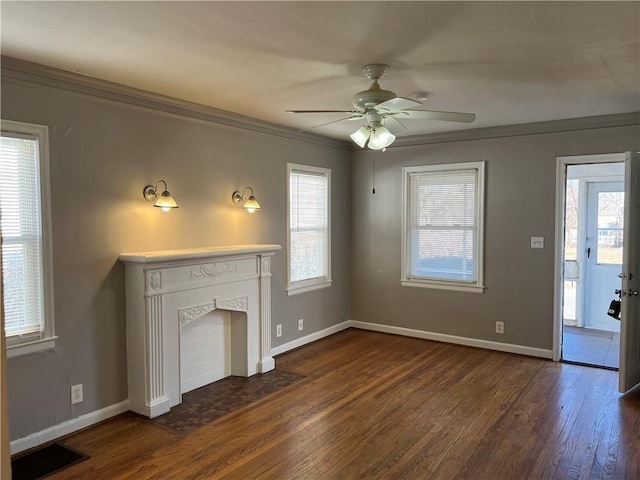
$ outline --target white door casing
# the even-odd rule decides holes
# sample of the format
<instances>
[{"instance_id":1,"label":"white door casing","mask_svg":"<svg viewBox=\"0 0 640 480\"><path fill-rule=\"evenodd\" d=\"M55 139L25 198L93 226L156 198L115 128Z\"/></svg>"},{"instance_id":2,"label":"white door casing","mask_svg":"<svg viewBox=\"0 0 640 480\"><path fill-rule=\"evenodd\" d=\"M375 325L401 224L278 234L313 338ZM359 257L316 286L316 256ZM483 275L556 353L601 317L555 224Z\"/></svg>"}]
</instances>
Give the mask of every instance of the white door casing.
<instances>
[{"instance_id":1,"label":"white door casing","mask_svg":"<svg viewBox=\"0 0 640 480\"><path fill-rule=\"evenodd\" d=\"M565 212L567 168L571 165L591 165L615 163L624 161L625 153L611 153L605 154L558 157L556 167L556 209L554 261L554 289L553 322L553 361L561 361L562 343L563 314L564 268L565 222ZM621 172L613 176L619 181ZM578 250L578 264L582 261ZM578 295L578 304L580 304L581 295Z\"/></svg>"}]
</instances>

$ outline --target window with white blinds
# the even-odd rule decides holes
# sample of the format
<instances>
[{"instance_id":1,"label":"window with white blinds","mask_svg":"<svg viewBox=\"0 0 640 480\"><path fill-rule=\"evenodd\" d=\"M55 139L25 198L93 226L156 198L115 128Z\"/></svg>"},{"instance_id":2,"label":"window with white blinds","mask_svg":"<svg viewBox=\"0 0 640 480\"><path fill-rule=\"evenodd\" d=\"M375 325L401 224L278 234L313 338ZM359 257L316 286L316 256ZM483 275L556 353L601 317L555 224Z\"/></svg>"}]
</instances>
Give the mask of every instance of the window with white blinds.
<instances>
[{"instance_id":1,"label":"window with white blinds","mask_svg":"<svg viewBox=\"0 0 640 480\"><path fill-rule=\"evenodd\" d=\"M404 255L402 283L406 285L476 290L482 290L482 255L484 180L484 162L471 162L467 163L403 168L405 201L404 210Z\"/></svg>"},{"instance_id":2,"label":"window with white blinds","mask_svg":"<svg viewBox=\"0 0 640 480\"><path fill-rule=\"evenodd\" d=\"M3 306L8 355L13 357L11 348L31 345L26 349L21 349L26 353L53 346L47 340L53 336L52 313L49 309L51 285L44 285L50 274L48 267L49 263L48 225L48 188L42 188L43 177L48 182L47 154L42 149L47 146L46 127L3 121L0 139L0 219L3 291Z\"/></svg>"},{"instance_id":3,"label":"window with white blinds","mask_svg":"<svg viewBox=\"0 0 640 480\"><path fill-rule=\"evenodd\" d=\"M324 168L287 164L288 178L288 294L298 293L327 286L331 284L330 269L330 170Z\"/></svg>"}]
</instances>

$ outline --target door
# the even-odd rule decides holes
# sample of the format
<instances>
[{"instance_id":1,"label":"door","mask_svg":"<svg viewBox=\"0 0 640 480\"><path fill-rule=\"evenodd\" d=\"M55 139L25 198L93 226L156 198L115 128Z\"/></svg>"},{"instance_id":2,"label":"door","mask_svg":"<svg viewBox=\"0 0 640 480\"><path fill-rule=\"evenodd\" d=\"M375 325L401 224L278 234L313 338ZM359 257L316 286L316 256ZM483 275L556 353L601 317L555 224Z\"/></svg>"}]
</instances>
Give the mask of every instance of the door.
<instances>
[{"instance_id":1,"label":"door","mask_svg":"<svg viewBox=\"0 0 640 480\"><path fill-rule=\"evenodd\" d=\"M619 392L626 392L640 383L640 298L638 294L640 286L640 156L637 152L627 152L625 160L625 199L624 228L625 234L623 250L622 286L621 329L619 384Z\"/></svg>"},{"instance_id":2,"label":"door","mask_svg":"<svg viewBox=\"0 0 640 480\"><path fill-rule=\"evenodd\" d=\"M584 291L585 305L583 326L587 328L618 332L620 328L620 322L606 314L615 290L620 288L620 280L619 276L622 269L623 251L624 181L614 182L591 182L587 183L586 237L584 257L585 261Z\"/></svg>"}]
</instances>

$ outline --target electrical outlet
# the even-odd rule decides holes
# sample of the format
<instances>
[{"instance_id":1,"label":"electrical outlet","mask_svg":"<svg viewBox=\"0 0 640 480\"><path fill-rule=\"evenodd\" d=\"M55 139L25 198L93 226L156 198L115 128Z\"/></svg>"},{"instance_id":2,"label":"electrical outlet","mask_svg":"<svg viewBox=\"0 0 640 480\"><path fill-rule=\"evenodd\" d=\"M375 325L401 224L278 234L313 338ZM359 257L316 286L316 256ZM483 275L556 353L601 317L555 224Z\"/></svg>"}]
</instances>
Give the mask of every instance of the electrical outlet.
<instances>
[{"instance_id":1,"label":"electrical outlet","mask_svg":"<svg viewBox=\"0 0 640 480\"><path fill-rule=\"evenodd\" d=\"M281 337L282 335L282 326L283 325L279 324L277 325L276 326L276 337Z\"/></svg>"},{"instance_id":2,"label":"electrical outlet","mask_svg":"<svg viewBox=\"0 0 640 480\"><path fill-rule=\"evenodd\" d=\"M504 322L498 321L497 320L495 329L496 333L500 334L504 334Z\"/></svg>"},{"instance_id":3,"label":"electrical outlet","mask_svg":"<svg viewBox=\"0 0 640 480\"><path fill-rule=\"evenodd\" d=\"M71 404L81 403L83 400L83 386L82 384L78 384L71 387Z\"/></svg>"},{"instance_id":4,"label":"electrical outlet","mask_svg":"<svg viewBox=\"0 0 640 480\"><path fill-rule=\"evenodd\" d=\"M298 330L301 331L303 330L303 319L299 319L298 322Z\"/></svg>"}]
</instances>

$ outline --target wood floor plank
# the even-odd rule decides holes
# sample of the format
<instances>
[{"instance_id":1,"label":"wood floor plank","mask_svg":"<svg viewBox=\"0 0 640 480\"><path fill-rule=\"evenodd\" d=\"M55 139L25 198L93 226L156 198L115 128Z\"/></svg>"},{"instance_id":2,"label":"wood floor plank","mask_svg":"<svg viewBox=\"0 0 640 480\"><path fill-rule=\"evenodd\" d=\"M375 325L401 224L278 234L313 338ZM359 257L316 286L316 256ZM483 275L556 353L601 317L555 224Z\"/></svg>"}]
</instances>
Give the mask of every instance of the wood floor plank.
<instances>
[{"instance_id":1,"label":"wood floor plank","mask_svg":"<svg viewBox=\"0 0 640 480\"><path fill-rule=\"evenodd\" d=\"M125 414L64 439L65 444L91 455L90 459L54 475L51 479L131 480L166 479L223 479L227 480L278 479L331 480L336 479L464 479L475 480L579 478L638 479L640 474L640 391L621 396L616 392L617 372L557 363L540 359L392 335L350 329L277 357L276 367L308 376L292 386L183 435L133 414Z\"/></svg>"}]
</instances>

